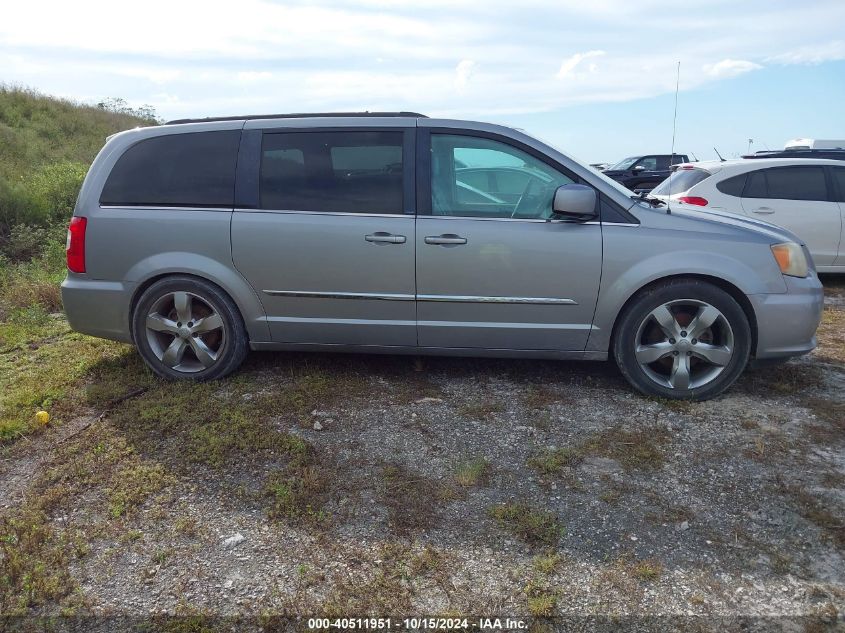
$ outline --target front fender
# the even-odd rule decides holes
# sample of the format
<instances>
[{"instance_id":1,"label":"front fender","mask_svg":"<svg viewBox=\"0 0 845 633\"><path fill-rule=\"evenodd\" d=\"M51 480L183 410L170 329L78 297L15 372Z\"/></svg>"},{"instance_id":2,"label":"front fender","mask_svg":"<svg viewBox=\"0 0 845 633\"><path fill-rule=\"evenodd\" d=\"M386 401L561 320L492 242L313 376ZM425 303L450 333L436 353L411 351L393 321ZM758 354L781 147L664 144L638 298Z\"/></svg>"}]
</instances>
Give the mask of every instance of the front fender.
<instances>
[{"instance_id":1,"label":"front fender","mask_svg":"<svg viewBox=\"0 0 845 633\"><path fill-rule=\"evenodd\" d=\"M747 251L742 258L725 253L683 249L659 252L639 260L632 266L621 258L616 262L606 249L601 286L598 298L592 331L587 344L587 351L608 351L613 327L624 305L642 288L656 281L685 275L716 278L733 286L745 295L781 293L788 291L781 275L768 275L754 264L755 257L748 257ZM772 267L772 262L762 261L757 264ZM753 243L749 248L762 250Z\"/></svg>"}]
</instances>

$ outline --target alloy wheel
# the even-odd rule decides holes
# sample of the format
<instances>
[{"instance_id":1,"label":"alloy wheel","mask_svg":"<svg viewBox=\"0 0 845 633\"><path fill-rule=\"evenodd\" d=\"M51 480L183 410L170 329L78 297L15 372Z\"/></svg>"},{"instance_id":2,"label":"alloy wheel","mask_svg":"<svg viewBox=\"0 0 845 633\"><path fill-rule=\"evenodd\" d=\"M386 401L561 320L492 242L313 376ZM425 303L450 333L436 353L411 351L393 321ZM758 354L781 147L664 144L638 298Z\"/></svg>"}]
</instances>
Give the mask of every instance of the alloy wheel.
<instances>
[{"instance_id":1,"label":"alloy wheel","mask_svg":"<svg viewBox=\"0 0 845 633\"><path fill-rule=\"evenodd\" d=\"M734 333L726 317L714 306L702 301L690 299L678 299L661 305L651 311L640 324L635 339L635 358L646 376L659 385L677 390L692 390L708 384L717 378L729 364L734 354Z\"/></svg>"},{"instance_id":2,"label":"alloy wheel","mask_svg":"<svg viewBox=\"0 0 845 633\"><path fill-rule=\"evenodd\" d=\"M183 373L196 373L212 367L221 356L226 343L226 330L224 322L217 310L204 298L194 293L183 291L165 293L154 302L147 315L145 322L146 338L153 353L166 366Z\"/></svg>"}]
</instances>

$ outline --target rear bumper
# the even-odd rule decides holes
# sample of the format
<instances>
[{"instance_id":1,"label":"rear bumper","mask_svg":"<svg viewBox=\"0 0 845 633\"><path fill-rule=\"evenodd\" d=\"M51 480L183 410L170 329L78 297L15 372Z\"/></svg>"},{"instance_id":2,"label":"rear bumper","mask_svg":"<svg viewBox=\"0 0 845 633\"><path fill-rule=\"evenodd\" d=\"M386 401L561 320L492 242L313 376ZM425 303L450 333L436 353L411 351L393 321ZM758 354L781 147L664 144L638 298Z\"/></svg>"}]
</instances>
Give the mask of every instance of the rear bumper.
<instances>
[{"instance_id":1,"label":"rear bumper","mask_svg":"<svg viewBox=\"0 0 845 633\"><path fill-rule=\"evenodd\" d=\"M814 272L808 278L783 277L788 291L781 294L767 294L747 295L755 311L757 323L757 347L755 356L757 360L784 358L805 354L813 350L816 346L815 334L821 319L823 307L823 288Z\"/></svg>"},{"instance_id":2,"label":"rear bumper","mask_svg":"<svg viewBox=\"0 0 845 633\"><path fill-rule=\"evenodd\" d=\"M135 284L88 279L86 275L69 273L61 285L62 300L69 324L76 331L98 337L132 343L129 320L129 308Z\"/></svg>"}]
</instances>

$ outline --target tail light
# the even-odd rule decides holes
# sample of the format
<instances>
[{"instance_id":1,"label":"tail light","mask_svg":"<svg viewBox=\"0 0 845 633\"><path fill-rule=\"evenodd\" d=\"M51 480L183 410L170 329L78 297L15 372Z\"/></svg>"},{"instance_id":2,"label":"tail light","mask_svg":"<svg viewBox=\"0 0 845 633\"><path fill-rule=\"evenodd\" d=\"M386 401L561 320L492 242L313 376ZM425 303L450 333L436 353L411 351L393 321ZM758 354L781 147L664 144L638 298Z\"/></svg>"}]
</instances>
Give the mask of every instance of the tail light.
<instances>
[{"instance_id":1,"label":"tail light","mask_svg":"<svg viewBox=\"0 0 845 633\"><path fill-rule=\"evenodd\" d=\"M86 273L85 260L85 236L87 224L87 218L83 217L72 217L69 225L66 246L66 251L67 267L71 272L80 273Z\"/></svg>"},{"instance_id":2,"label":"tail light","mask_svg":"<svg viewBox=\"0 0 845 633\"><path fill-rule=\"evenodd\" d=\"M708 206L708 200L704 198L695 196L683 196L678 198L680 202L692 205L699 206Z\"/></svg>"}]
</instances>

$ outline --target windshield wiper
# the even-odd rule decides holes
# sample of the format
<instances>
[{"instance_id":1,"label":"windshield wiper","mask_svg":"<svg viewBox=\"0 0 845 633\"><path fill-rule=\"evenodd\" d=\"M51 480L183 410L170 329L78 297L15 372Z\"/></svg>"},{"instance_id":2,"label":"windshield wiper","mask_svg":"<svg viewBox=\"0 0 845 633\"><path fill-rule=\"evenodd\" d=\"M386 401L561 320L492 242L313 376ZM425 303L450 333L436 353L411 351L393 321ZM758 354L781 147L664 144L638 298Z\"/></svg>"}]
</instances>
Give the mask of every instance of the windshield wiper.
<instances>
[{"instance_id":1,"label":"windshield wiper","mask_svg":"<svg viewBox=\"0 0 845 633\"><path fill-rule=\"evenodd\" d=\"M644 191L636 195L630 196L631 199L638 201L646 202L647 203L654 207L658 207L667 203L663 200L652 196L647 195Z\"/></svg>"}]
</instances>

